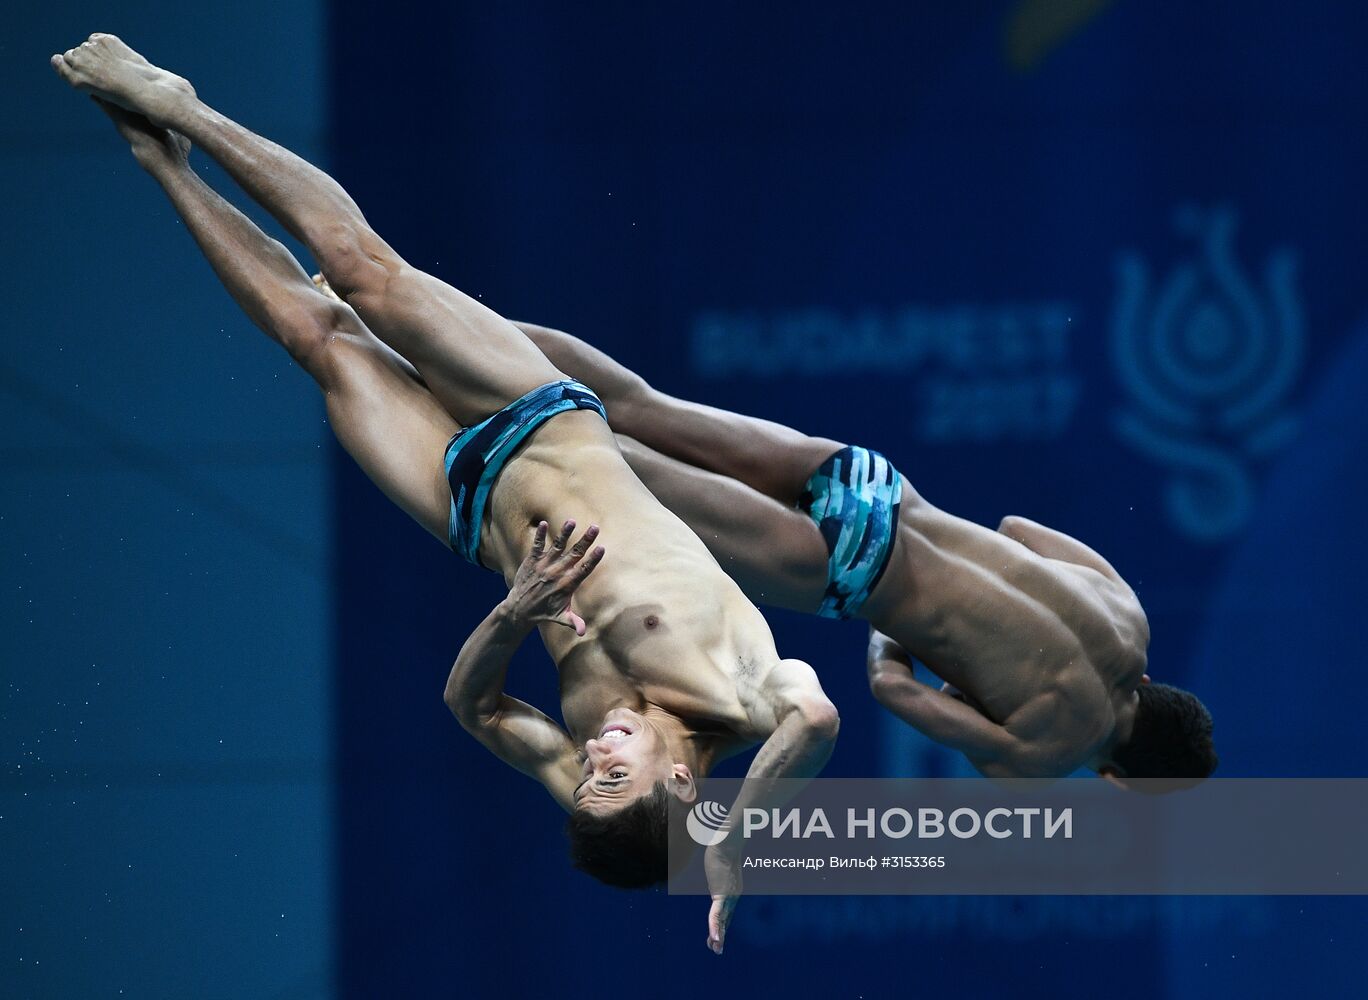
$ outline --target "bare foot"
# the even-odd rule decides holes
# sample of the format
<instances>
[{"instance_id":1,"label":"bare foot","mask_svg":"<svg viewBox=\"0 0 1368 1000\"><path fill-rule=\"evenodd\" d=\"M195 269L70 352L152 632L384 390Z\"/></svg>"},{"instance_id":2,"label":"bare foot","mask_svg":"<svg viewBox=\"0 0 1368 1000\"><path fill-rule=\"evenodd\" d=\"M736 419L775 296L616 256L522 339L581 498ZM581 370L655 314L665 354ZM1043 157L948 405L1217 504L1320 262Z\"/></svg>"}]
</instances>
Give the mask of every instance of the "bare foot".
<instances>
[{"instance_id":1,"label":"bare foot","mask_svg":"<svg viewBox=\"0 0 1368 1000\"><path fill-rule=\"evenodd\" d=\"M144 116L127 110L96 97L94 101L111 119L122 137L129 142L131 150L139 163L149 170L162 166L182 166L188 163L191 144L187 138L173 131L154 125Z\"/></svg>"},{"instance_id":2,"label":"bare foot","mask_svg":"<svg viewBox=\"0 0 1368 1000\"><path fill-rule=\"evenodd\" d=\"M154 66L115 36L96 32L79 46L51 58L51 64L61 77L77 89L144 116L153 124L164 127L171 125L176 110L195 97L194 89L185 79Z\"/></svg>"}]
</instances>

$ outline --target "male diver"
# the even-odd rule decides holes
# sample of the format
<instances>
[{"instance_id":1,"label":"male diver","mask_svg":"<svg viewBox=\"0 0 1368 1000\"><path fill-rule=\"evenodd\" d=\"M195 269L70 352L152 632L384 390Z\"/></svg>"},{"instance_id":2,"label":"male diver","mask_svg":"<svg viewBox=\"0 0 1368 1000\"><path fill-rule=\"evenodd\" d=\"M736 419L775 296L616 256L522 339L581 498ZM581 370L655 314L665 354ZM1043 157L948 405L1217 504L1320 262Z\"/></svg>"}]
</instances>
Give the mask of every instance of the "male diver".
<instances>
[{"instance_id":1,"label":"male diver","mask_svg":"<svg viewBox=\"0 0 1368 1000\"><path fill-rule=\"evenodd\" d=\"M671 800L689 802L715 762L762 742L733 809L769 803L760 778L812 778L828 760L838 731L838 716L808 664L779 658L766 621L688 527L654 498L625 463L594 393L563 375L516 327L473 299L408 264L369 227L355 203L330 176L204 105L186 80L152 65L113 35L99 34L50 61L64 81L96 98L170 200L226 288L248 315L313 377L325 394L329 422L342 445L389 498L466 559L502 574L510 592L467 639L450 673L445 700L464 727L503 761L540 781L570 815L571 852L576 865L610 884L640 887L666 876L666 818ZM208 187L188 165L192 141L312 252L337 299L315 286L291 255ZM534 629L558 665L565 727L502 690L510 657ZM710 849L709 874L719 874L709 913L708 945L720 954L738 885L726 875L735 858ZM600 569L599 528L614 550ZM574 516L594 522L576 542Z\"/></svg>"},{"instance_id":2,"label":"male diver","mask_svg":"<svg viewBox=\"0 0 1368 1000\"><path fill-rule=\"evenodd\" d=\"M862 617L874 626L867 651L868 680L876 700L931 739L963 753L977 771L992 778L1055 778L1085 767L1123 787L1134 779L1167 779L1164 787L1193 783L1210 775L1217 765L1210 713L1192 693L1149 681L1146 670L1149 627L1137 596L1105 558L1074 538L1019 516L1004 517L996 533L930 505L880 453L802 434L786 426L670 397L602 352L563 332L523 323L521 327L553 363L600 394L629 463L655 495L692 527L753 601L834 618ZM913 655L946 683L938 690L914 677Z\"/></svg>"}]
</instances>

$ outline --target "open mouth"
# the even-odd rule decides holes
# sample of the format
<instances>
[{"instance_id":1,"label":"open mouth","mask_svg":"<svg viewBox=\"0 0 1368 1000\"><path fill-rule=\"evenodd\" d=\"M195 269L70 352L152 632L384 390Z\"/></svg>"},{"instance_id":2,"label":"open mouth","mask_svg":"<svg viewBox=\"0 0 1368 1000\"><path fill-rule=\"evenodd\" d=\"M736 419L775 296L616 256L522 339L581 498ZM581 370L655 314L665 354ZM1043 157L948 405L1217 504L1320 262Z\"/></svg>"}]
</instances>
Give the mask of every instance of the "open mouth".
<instances>
[{"instance_id":1,"label":"open mouth","mask_svg":"<svg viewBox=\"0 0 1368 1000\"><path fill-rule=\"evenodd\" d=\"M611 724L603 729L599 734L598 739L603 740L619 740L624 739L632 734L630 729L620 724Z\"/></svg>"}]
</instances>

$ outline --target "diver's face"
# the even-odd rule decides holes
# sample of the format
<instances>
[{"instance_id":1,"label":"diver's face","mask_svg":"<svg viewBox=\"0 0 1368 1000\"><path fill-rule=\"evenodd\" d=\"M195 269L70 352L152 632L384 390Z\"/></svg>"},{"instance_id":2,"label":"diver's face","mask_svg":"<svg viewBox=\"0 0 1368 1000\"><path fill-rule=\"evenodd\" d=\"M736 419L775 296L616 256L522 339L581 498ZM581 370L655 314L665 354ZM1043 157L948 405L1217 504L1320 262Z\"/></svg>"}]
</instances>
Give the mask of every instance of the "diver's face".
<instances>
[{"instance_id":1,"label":"diver's face","mask_svg":"<svg viewBox=\"0 0 1368 1000\"><path fill-rule=\"evenodd\" d=\"M664 738L642 715L626 709L615 709L606 716L596 737L587 741L580 783L575 792L575 808L589 810L599 814L617 811L653 789L657 782L669 780L672 774L672 764Z\"/></svg>"}]
</instances>

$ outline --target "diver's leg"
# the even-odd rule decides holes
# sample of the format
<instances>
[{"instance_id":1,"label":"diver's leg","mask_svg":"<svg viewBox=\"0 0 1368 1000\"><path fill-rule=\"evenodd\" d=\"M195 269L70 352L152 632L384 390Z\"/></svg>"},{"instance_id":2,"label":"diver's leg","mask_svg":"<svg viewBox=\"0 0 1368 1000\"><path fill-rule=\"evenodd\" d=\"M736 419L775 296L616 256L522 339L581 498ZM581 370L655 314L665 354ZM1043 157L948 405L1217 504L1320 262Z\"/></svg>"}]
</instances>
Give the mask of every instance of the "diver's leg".
<instances>
[{"instance_id":1,"label":"diver's leg","mask_svg":"<svg viewBox=\"0 0 1368 1000\"><path fill-rule=\"evenodd\" d=\"M529 324L517 324L558 369L583 382L603 399L613 429L672 459L740 481L760 493L790 507L797 502L811 476L825 460L843 446L837 441L809 436L781 424L679 399L658 391L644 379L599 350L567 333Z\"/></svg>"},{"instance_id":2,"label":"diver's leg","mask_svg":"<svg viewBox=\"0 0 1368 1000\"><path fill-rule=\"evenodd\" d=\"M480 303L435 278L411 267L371 229L355 203L334 179L282 147L251 132L201 102L187 81L151 64L113 35L97 34L78 47L52 59L55 69L74 87L146 116L150 121L183 134L217 161L244 190L310 250L331 287L357 312L368 328L414 365L434 395L459 423L475 423L540 385L561 377L536 347L511 324Z\"/></svg>"},{"instance_id":3,"label":"diver's leg","mask_svg":"<svg viewBox=\"0 0 1368 1000\"><path fill-rule=\"evenodd\" d=\"M286 349L324 390L330 424L338 439L371 478L391 499L443 542L447 542L450 496L442 465L443 448L458 426L423 386L408 373L402 359L373 336L349 307L320 293L286 248L262 232L206 184L188 165L189 145L183 138L118 107L105 106L141 164L157 179L228 292L261 330Z\"/></svg>"}]
</instances>

